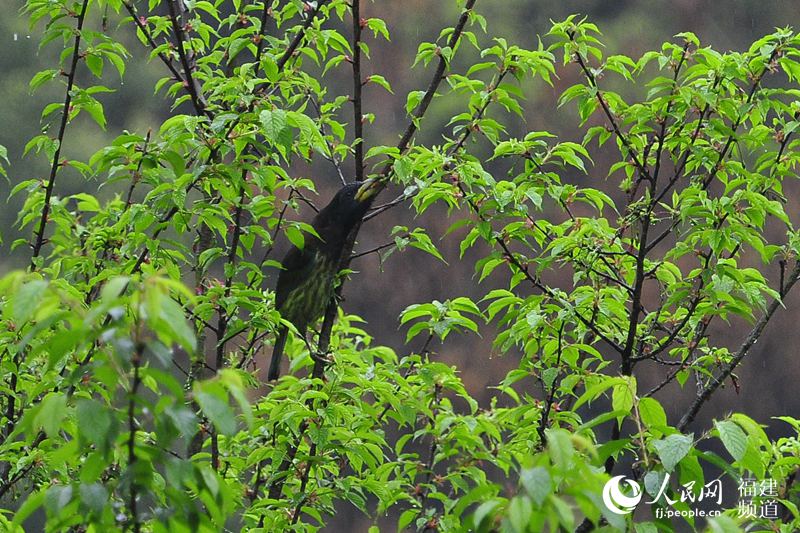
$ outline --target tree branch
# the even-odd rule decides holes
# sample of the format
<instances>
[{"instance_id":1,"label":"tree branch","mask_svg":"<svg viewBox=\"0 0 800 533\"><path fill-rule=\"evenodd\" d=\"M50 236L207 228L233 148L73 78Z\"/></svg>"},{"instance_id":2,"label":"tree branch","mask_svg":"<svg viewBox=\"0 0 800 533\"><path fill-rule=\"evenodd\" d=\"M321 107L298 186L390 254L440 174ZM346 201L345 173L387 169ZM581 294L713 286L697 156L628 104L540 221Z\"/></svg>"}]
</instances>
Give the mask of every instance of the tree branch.
<instances>
[{"instance_id":1,"label":"tree branch","mask_svg":"<svg viewBox=\"0 0 800 533\"><path fill-rule=\"evenodd\" d=\"M402 154L406 152L413 137L418 128L418 123L424 116L444 76L445 71L447 67L447 60L440 52L437 67L425 93L417 107L413 112L412 119L409 123L403 135L397 145L398 152ZM477 0L467 0L466 4L458 21L448 41L447 46L454 50L462 34L470 13ZM386 164L381 173L381 177L386 178L390 175L393 165L391 161Z\"/></svg>"},{"instance_id":2,"label":"tree branch","mask_svg":"<svg viewBox=\"0 0 800 533\"><path fill-rule=\"evenodd\" d=\"M184 83L192 101L197 116L203 115L213 119L213 115L207 110L207 106L201 92L200 87L193 75L194 66L190 62L185 49L184 45L188 40L180 21L176 5L177 0L167 0L167 4L169 9L169 16L171 21L176 42L176 47L178 54L184 73L183 83Z\"/></svg>"},{"instance_id":3,"label":"tree branch","mask_svg":"<svg viewBox=\"0 0 800 533\"><path fill-rule=\"evenodd\" d=\"M58 170L60 166L60 155L69 118L72 99L72 93L76 76L78 62L81 56L80 47L83 27L88 6L89 0L83 0L80 11L77 16L77 20L69 74L67 74L67 83L59 131L56 139L57 145L52 160L50 174L45 189L45 194L38 228L35 232L30 268L34 272L37 268L37 259L40 255L45 240L44 236L50 211L50 204L53 194Z\"/></svg>"},{"instance_id":4,"label":"tree branch","mask_svg":"<svg viewBox=\"0 0 800 533\"><path fill-rule=\"evenodd\" d=\"M547 444L546 431L549 424L549 415L553 405L556 388L560 381L558 375L550 386L550 390L547 394L544 408L542 412L537 430L540 438L540 448L542 448ZM555 367L560 373L560 369L563 347L563 331L564 325L563 320L559 326L557 338L557 357Z\"/></svg>"},{"instance_id":5,"label":"tree branch","mask_svg":"<svg viewBox=\"0 0 800 533\"><path fill-rule=\"evenodd\" d=\"M629 139L622 132L613 113L606 102L602 92L598 86L596 78L584 60L580 53L575 53L574 57L589 82L590 86L596 90L596 97L614 132L626 148L629 156L633 161L642 176L646 179L652 181L652 178L644 162L641 161L632 146ZM575 32L568 34L574 44Z\"/></svg>"},{"instance_id":6,"label":"tree branch","mask_svg":"<svg viewBox=\"0 0 800 533\"><path fill-rule=\"evenodd\" d=\"M679 431L684 431L695 418L702 406L732 373L735 369L748 354L753 345L757 342L772 316L783 303L780 299L774 299L763 315L755 325L732 359L717 376L713 377L709 383L704 386L691 405L681 418L676 427ZM800 261L798 261L786 281L780 292L786 295L800 278Z\"/></svg>"},{"instance_id":7,"label":"tree branch","mask_svg":"<svg viewBox=\"0 0 800 533\"><path fill-rule=\"evenodd\" d=\"M292 40L282 56L277 62L277 71L281 72L289 61L304 38L308 29L309 29L320 12L321 8L330 0L319 0L317 4L307 16L302 26ZM264 94L272 84L271 82L264 82L254 89L254 94Z\"/></svg>"},{"instance_id":8,"label":"tree branch","mask_svg":"<svg viewBox=\"0 0 800 533\"><path fill-rule=\"evenodd\" d=\"M144 351L144 347L141 342L137 342L136 347L132 356L133 374L129 396L128 411L128 424L129 428L128 447L128 463L127 468L131 474L129 481L129 498L128 509L130 513L132 521L132 530L137 533L142 529L137 510L137 502L138 496L136 476L133 471L137 460L135 450L135 443L138 426L135 417L136 397L141 381L139 370L142 362L142 355Z\"/></svg>"},{"instance_id":9,"label":"tree branch","mask_svg":"<svg viewBox=\"0 0 800 533\"><path fill-rule=\"evenodd\" d=\"M158 49L159 45L155 41L148 29L143 18L139 16L135 6L128 0L123 0L122 3L132 18L139 31L141 31L150 48L154 51ZM175 66L171 58L167 56L164 52L158 52L157 55L173 76L175 80L179 82L188 90L188 84L180 72Z\"/></svg>"},{"instance_id":10,"label":"tree branch","mask_svg":"<svg viewBox=\"0 0 800 533\"><path fill-rule=\"evenodd\" d=\"M361 41L362 25L360 13L360 0L352 0L351 4L353 24L353 37L352 44L353 54L352 63L353 85L354 130L355 144L354 152L355 168L355 175L356 181L363 181L364 177L364 149L362 99L362 88L363 84L361 70Z\"/></svg>"}]
</instances>

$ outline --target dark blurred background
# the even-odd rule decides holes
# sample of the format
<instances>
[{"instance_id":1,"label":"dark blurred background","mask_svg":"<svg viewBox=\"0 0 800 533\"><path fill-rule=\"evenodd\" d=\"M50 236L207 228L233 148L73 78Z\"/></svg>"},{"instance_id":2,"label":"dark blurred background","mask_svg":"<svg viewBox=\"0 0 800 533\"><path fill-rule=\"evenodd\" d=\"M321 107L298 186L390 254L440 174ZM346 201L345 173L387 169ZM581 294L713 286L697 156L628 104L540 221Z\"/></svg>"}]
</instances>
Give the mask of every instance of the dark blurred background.
<instances>
[{"instance_id":1,"label":"dark blurred background","mask_svg":"<svg viewBox=\"0 0 800 533\"><path fill-rule=\"evenodd\" d=\"M502 37L517 45L534 48L553 22L577 12L586 15L602 29L606 54L625 54L636 57L683 31L695 32L702 43L721 51L746 49L751 42L776 28L797 24L800 2L785 0L651 0L583 1L478 0L476 7L488 20L489 35L481 38L486 45L491 37ZM399 206L365 224L357 249L365 249L387 242L393 225L424 226L440 248L449 266L415 249L393 254L382 264L374 254L357 260L354 267L361 272L347 285L345 309L364 317L375 342L391 346L401 355L419 346L404 346L405 331L398 329L397 315L409 304L464 295L477 299L491 287L506 284L505 274L491 277L478 287L470 258L458 259L459 232L439 240L454 219L435 209L416 219L409 206ZM0 144L7 146L12 163L9 182L0 179L0 198L6 202L0 213L0 273L27 265L29 250L24 245L11 254L10 245L18 236L29 237L30 229L19 235L14 224L23 196L7 200L10 189L21 180L43 177L49 168L45 157L21 154L26 143L43 128L38 116L46 104L63 100L62 86L50 83L31 96L27 82L39 69L56 68L57 45L38 50L41 27L30 28L20 12L22 0L0 2ZM366 126L367 145L394 144L406 121L403 108L407 91L424 89L432 69L411 66L419 41L435 39L442 27L453 25L459 10L451 0L365 1L364 16L382 17L390 27L391 43L370 39L373 60L365 68L365 74L380 73L392 84L395 96L371 84L365 91L364 111L376 113L375 124ZM698 431L706 428L709 420L737 410L771 426L772 435L786 432L771 416L800 414L800 400L795 392L799 377L797 318L799 299L793 296L786 303L787 309L774 318L767 331L739 371L741 390L737 393L730 385L715 395L693 427ZM155 131L170 112L170 102L153 92L154 81L166 75L160 62L146 62L147 53L134 38L131 26L111 23L108 30L127 45L133 56L123 81L110 70L104 83L116 92L103 96L108 122L107 132L82 116L68 130L64 150L67 158L84 160L126 129L143 135L150 127ZM480 336L449 337L446 346L435 346L435 357L458 367L469 391L486 406L489 396L487 387L495 384L519 362L517 353L497 355L492 352L492 325L483 327ZM544 129L580 143L577 113L569 106L557 109L558 93L579 79L573 66L560 67L553 88L537 80L523 87L527 96L525 120L510 119L512 133ZM609 161L618 154L594 152L595 165L586 176L566 173L562 180L616 191L613 181L604 182ZM338 177L325 161L309 166L299 163L293 171L298 175L314 175L320 191L319 204L324 204L338 185ZM693 396L693 386L684 391L670 385L658 394L674 424ZM438 142L448 112L457 110L435 100L419 141ZM736 348L749 328L743 320L730 323L717 322L713 335L721 344ZM61 195L83 191L96 192L102 178L89 182L65 169L55 190ZM348 93L351 73L343 70L330 78L330 94ZM659 376L640 376L640 390L647 390L660 380ZM646 87L625 88L626 95L644 95ZM798 212L797 197L790 196L789 213ZM572 274L566 271L559 285L568 287ZM776 265L765 268L773 280L777 274ZM113 195L113 188L104 188L99 195ZM386 201L398 190L384 192ZM309 218L310 212L300 212L298 218Z\"/></svg>"}]
</instances>

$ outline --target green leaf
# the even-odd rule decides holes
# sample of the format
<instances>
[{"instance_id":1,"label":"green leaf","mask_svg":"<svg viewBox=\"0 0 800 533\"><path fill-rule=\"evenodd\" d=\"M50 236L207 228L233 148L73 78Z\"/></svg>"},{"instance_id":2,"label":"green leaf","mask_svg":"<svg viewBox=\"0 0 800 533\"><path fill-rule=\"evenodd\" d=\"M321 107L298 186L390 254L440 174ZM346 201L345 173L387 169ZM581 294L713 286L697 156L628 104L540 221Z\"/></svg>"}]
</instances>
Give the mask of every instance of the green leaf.
<instances>
[{"instance_id":1,"label":"green leaf","mask_svg":"<svg viewBox=\"0 0 800 533\"><path fill-rule=\"evenodd\" d=\"M639 400L638 408L643 424L649 428L653 426L659 427L663 427L667 425L667 417L663 408L657 400L647 397Z\"/></svg>"},{"instance_id":2,"label":"green leaf","mask_svg":"<svg viewBox=\"0 0 800 533\"><path fill-rule=\"evenodd\" d=\"M101 300L107 303L114 300L120 296L127 287L130 282L130 278L127 276L116 276L105 283L100 293Z\"/></svg>"},{"instance_id":3,"label":"green leaf","mask_svg":"<svg viewBox=\"0 0 800 533\"><path fill-rule=\"evenodd\" d=\"M286 236L291 243L297 248L303 250L305 242L305 238L303 233L297 226L293 225L288 225L285 229Z\"/></svg>"},{"instance_id":4,"label":"green leaf","mask_svg":"<svg viewBox=\"0 0 800 533\"><path fill-rule=\"evenodd\" d=\"M60 72L56 69L50 69L48 70L40 71L33 77L29 83L30 92L34 92L40 87L47 82L55 78Z\"/></svg>"},{"instance_id":5,"label":"green leaf","mask_svg":"<svg viewBox=\"0 0 800 533\"><path fill-rule=\"evenodd\" d=\"M492 512L502 503L497 500L490 500L485 502L478 506L473 515L473 523L476 527L481 525L487 517L491 516ZM484 528L480 528L480 531L484 531Z\"/></svg>"},{"instance_id":6,"label":"green leaf","mask_svg":"<svg viewBox=\"0 0 800 533\"><path fill-rule=\"evenodd\" d=\"M69 504L72 498L73 488L71 485L61 486L63 485L52 485L47 491L44 501L44 505L49 516L58 516L60 512L65 506Z\"/></svg>"},{"instance_id":7,"label":"green leaf","mask_svg":"<svg viewBox=\"0 0 800 533\"><path fill-rule=\"evenodd\" d=\"M79 491L81 501L88 509L97 514L100 514L103 510L108 500L109 493L103 486L98 483L93 483L89 484L80 484Z\"/></svg>"},{"instance_id":8,"label":"green leaf","mask_svg":"<svg viewBox=\"0 0 800 533\"><path fill-rule=\"evenodd\" d=\"M388 81L381 75L373 74L368 77L367 80L369 82L374 83L385 89L388 93L394 94L394 93Z\"/></svg>"},{"instance_id":9,"label":"green leaf","mask_svg":"<svg viewBox=\"0 0 800 533\"><path fill-rule=\"evenodd\" d=\"M410 235L411 241L409 245L425 252L435 257L441 261L446 263L445 259L422 228L416 228Z\"/></svg>"},{"instance_id":10,"label":"green leaf","mask_svg":"<svg viewBox=\"0 0 800 533\"><path fill-rule=\"evenodd\" d=\"M571 468L572 464L572 460L574 453L574 448L568 432L563 429L546 429L547 449L555 465L565 472Z\"/></svg>"},{"instance_id":11,"label":"green leaf","mask_svg":"<svg viewBox=\"0 0 800 533\"><path fill-rule=\"evenodd\" d=\"M573 410L577 410L584 403L593 401L609 388L622 383L628 385L619 377L613 377L603 376L601 381L586 389L583 395L580 396L573 407Z\"/></svg>"},{"instance_id":12,"label":"green leaf","mask_svg":"<svg viewBox=\"0 0 800 533\"><path fill-rule=\"evenodd\" d=\"M196 341L194 331L188 323L183 308L176 301L169 297L165 297L161 299L160 325L169 332L172 339L182 346L183 349L190 353L194 352L196 345Z\"/></svg>"},{"instance_id":13,"label":"green leaf","mask_svg":"<svg viewBox=\"0 0 800 533\"><path fill-rule=\"evenodd\" d=\"M52 438L58 435L62 422L66 416L67 402L66 394L61 393L50 393L44 398L40 404L39 409L34 419L34 427L43 428L48 437Z\"/></svg>"},{"instance_id":14,"label":"green leaf","mask_svg":"<svg viewBox=\"0 0 800 533\"><path fill-rule=\"evenodd\" d=\"M39 306L43 297L45 291L48 287L48 282L43 280L32 280L22 285L17 291L12 302L13 310L13 319L18 324L23 324L30 319Z\"/></svg>"},{"instance_id":15,"label":"green leaf","mask_svg":"<svg viewBox=\"0 0 800 533\"><path fill-rule=\"evenodd\" d=\"M265 110L261 112L259 116L265 136L268 140L276 144L283 144L280 140L281 134L288 126L287 115L285 111L278 109L273 110Z\"/></svg>"},{"instance_id":16,"label":"green leaf","mask_svg":"<svg viewBox=\"0 0 800 533\"><path fill-rule=\"evenodd\" d=\"M612 393L612 410L619 411L630 413L634 404L636 396L636 379L632 376L621 376L621 381L613 386ZM621 423L625 416L618 417L618 422Z\"/></svg>"},{"instance_id":17,"label":"green leaf","mask_svg":"<svg viewBox=\"0 0 800 533\"><path fill-rule=\"evenodd\" d=\"M529 469L523 469L520 474L520 480L527 493L540 508L551 491L551 478L549 472L543 466Z\"/></svg>"},{"instance_id":18,"label":"green leaf","mask_svg":"<svg viewBox=\"0 0 800 533\"><path fill-rule=\"evenodd\" d=\"M106 406L92 399L80 399L76 404L76 411L78 428L79 434L89 442L104 450L106 443L114 441L116 430L116 420L111 410Z\"/></svg>"},{"instance_id":19,"label":"green leaf","mask_svg":"<svg viewBox=\"0 0 800 533\"><path fill-rule=\"evenodd\" d=\"M417 107L421 101L424 95L424 91L411 91L407 97L407 101L405 107L406 111L410 116Z\"/></svg>"},{"instance_id":20,"label":"green leaf","mask_svg":"<svg viewBox=\"0 0 800 533\"><path fill-rule=\"evenodd\" d=\"M507 513L508 518L515 532L524 532L528 530L528 524L530 520L532 512L532 507L531 502L527 497L521 496L516 496L510 501Z\"/></svg>"},{"instance_id":21,"label":"green leaf","mask_svg":"<svg viewBox=\"0 0 800 533\"><path fill-rule=\"evenodd\" d=\"M398 520L397 527L397 531L402 531L406 529L414 520L418 514L418 511L415 509L408 509L400 515Z\"/></svg>"},{"instance_id":22,"label":"green leaf","mask_svg":"<svg viewBox=\"0 0 800 533\"><path fill-rule=\"evenodd\" d=\"M672 434L664 439L652 442L665 468L668 472L672 472L677 464L687 455L693 444L693 435Z\"/></svg>"},{"instance_id":23,"label":"green leaf","mask_svg":"<svg viewBox=\"0 0 800 533\"><path fill-rule=\"evenodd\" d=\"M713 533L741 533L742 530L734 519L725 515L708 517L708 524L709 530Z\"/></svg>"},{"instance_id":24,"label":"green leaf","mask_svg":"<svg viewBox=\"0 0 800 533\"><path fill-rule=\"evenodd\" d=\"M715 421L714 425L718 432L720 439L727 450L736 461L741 460L747 449L747 437L743 430L733 421L728 420L724 421Z\"/></svg>"},{"instance_id":25,"label":"green leaf","mask_svg":"<svg viewBox=\"0 0 800 533\"><path fill-rule=\"evenodd\" d=\"M196 384L194 397L207 417L222 434L230 436L236 433L236 419L233 411L228 402L220 397L219 387L209 383Z\"/></svg>"},{"instance_id":26,"label":"green leaf","mask_svg":"<svg viewBox=\"0 0 800 533\"><path fill-rule=\"evenodd\" d=\"M98 55L93 54L89 54L85 56L86 64L90 71L98 78L102 78L103 68L104 62L102 57Z\"/></svg>"}]
</instances>

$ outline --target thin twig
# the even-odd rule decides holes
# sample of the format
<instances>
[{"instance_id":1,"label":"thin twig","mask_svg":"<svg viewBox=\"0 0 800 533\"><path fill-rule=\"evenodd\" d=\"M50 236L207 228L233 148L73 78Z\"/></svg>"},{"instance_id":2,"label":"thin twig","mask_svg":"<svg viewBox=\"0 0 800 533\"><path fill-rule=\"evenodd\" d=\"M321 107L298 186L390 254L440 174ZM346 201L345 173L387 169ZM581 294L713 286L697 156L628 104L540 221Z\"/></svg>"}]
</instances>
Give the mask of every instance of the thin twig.
<instances>
[{"instance_id":1,"label":"thin twig","mask_svg":"<svg viewBox=\"0 0 800 533\"><path fill-rule=\"evenodd\" d=\"M425 480L417 496L419 502L420 508L424 509L430 491L427 486L430 484L434 471L434 465L436 454L438 450L438 440L435 434L436 424L436 419L441 402L442 385L437 382L434 385L433 396L429 407L431 414L428 419L431 435L431 441L427 460L423 467L425 474Z\"/></svg>"},{"instance_id":2,"label":"thin twig","mask_svg":"<svg viewBox=\"0 0 800 533\"><path fill-rule=\"evenodd\" d=\"M351 260L374 253L378 252L385 249L396 246L397 245L396 241L392 241L369 249L361 252L357 252L352 254L350 258ZM407 238L408 234L405 235Z\"/></svg>"},{"instance_id":3,"label":"thin twig","mask_svg":"<svg viewBox=\"0 0 800 533\"><path fill-rule=\"evenodd\" d=\"M258 67L260 67L261 58L264 50L265 36L266 35L265 30L267 21L270 11L270 4L267 0L263 0L262 11L261 15L259 32L257 36L257 50L255 56L255 62Z\"/></svg>"},{"instance_id":4,"label":"thin twig","mask_svg":"<svg viewBox=\"0 0 800 533\"><path fill-rule=\"evenodd\" d=\"M126 196L125 207L125 211L130 208L134 191L137 185L141 180L141 169L144 161L147 157L148 153L149 145L152 133L152 129L148 129L142 148L142 153L138 162L136 170L133 173L131 177L131 182Z\"/></svg>"}]
</instances>

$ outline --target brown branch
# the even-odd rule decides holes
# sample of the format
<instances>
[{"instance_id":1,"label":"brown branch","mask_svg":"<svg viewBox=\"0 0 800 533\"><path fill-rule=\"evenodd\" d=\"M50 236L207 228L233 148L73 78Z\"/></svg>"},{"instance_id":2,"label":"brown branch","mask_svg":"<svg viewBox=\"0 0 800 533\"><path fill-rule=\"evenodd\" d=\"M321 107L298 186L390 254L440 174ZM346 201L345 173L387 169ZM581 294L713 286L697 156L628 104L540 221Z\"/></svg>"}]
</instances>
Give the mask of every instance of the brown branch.
<instances>
[{"instance_id":1,"label":"brown branch","mask_svg":"<svg viewBox=\"0 0 800 533\"><path fill-rule=\"evenodd\" d=\"M639 158L629 140L622 132L618 124L615 116L609 107L597 83L596 77L589 68L581 54L576 52L574 55L575 60L580 67L591 87L595 89L596 93L596 97L614 132L626 148L628 154L643 177L648 180L653 181L646 166ZM568 33L570 40L574 43L575 32Z\"/></svg>"},{"instance_id":2,"label":"brown branch","mask_svg":"<svg viewBox=\"0 0 800 533\"><path fill-rule=\"evenodd\" d=\"M76 78L78 61L81 57L80 47L83 27L88 6L89 0L83 0L80 11L77 16L77 20L69 73L67 75L67 83L64 103L62 107L62 115L58 134L56 139L57 145L52 160L49 178L45 188L45 194L38 229L35 231L30 268L34 272L37 268L37 259L40 255L45 240L44 236L50 212L50 203L53 195L57 174L60 167L60 156L65 136L66 127L68 123L72 100L72 93Z\"/></svg>"},{"instance_id":3,"label":"brown branch","mask_svg":"<svg viewBox=\"0 0 800 533\"><path fill-rule=\"evenodd\" d=\"M258 43L257 44L257 50L255 56L255 62L257 66L260 66L261 58L264 50L265 36L265 29L270 10L270 2L263 0L262 11L261 15L259 32L257 36Z\"/></svg>"},{"instance_id":4,"label":"brown branch","mask_svg":"<svg viewBox=\"0 0 800 533\"><path fill-rule=\"evenodd\" d=\"M550 391L545 391L547 395L544 409L541 415L537 431L540 438L540 448L542 448L547 444L546 431L549 424L549 416L553 405L556 389L560 381L558 375L550 387ZM564 323L562 321L559 327L557 338L557 357L555 367L560 374L560 370L563 347L563 335Z\"/></svg>"},{"instance_id":5,"label":"brown branch","mask_svg":"<svg viewBox=\"0 0 800 533\"><path fill-rule=\"evenodd\" d=\"M231 317L225 308L225 302L229 299L236 271L236 259L242 227L242 214L246 197L246 172L243 168L240 178L240 195L234 215L234 225L224 269L225 270L224 295L218 306L218 318L216 331L217 339L215 366L214 371L218 373L224 367L224 357L227 338L227 328ZM211 433L211 456L213 469L218 471L219 465L218 433L214 429Z\"/></svg>"},{"instance_id":6,"label":"brown branch","mask_svg":"<svg viewBox=\"0 0 800 533\"><path fill-rule=\"evenodd\" d=\"M308 498L306 494L306 490L310 477L310 473L312 466L311 460L309 459L305 469L301 475L301 484L299 490L299 497L296 505L293 511L291 523L293 525L297 524L302 513L302 509ZM313 457L316 453L317 446L316 442L313 442L310 447L309 452L309 458Z\"/></svg>"},{"instance_id":7,"label":"brown branch","mask_svg":"<svg viewBox=\"0 0 800 533\"><path fill-rule=\"evenodd\" d=\"M176 5L177 0L167 0L167 4L169 9L169 17L171 21L176 43L176 47L178 54L184 73L183 82L190 96L195 111L198 116L203 115L213 119L213 115L208 111L206 103L202 95L199 84L193 75L194 67L190 62L184 46L188 41L179 16Z\"/></svg>"},{"instance_id":8,"label":"brown branch","mask_svg":"<svg viewBox=\"0 0 800 533\"><path fill-rule=\"evenodd\" d=\"M667 121L669 120L669 116L674 100L670 99L666 107L660 131L657 138L657 144L654 167L652 175L654 180L658 181L661 165L661 160L666 132ZM676 93L678 79L680 71L686 60L690 43L687 41L683 47L680 59L674 69L673 76L673 86L671 90L671 96L674 97ZM653 200L652 205L657 204Z\"/></svg>"},{"instance_id":9,"label":"brown branch","mask_svg":"<svg viewBox=\"0 0 800 533\"><path fill-rule=\"evenodd\" d=\"M395 240L391 242L386 243L374 247L364 251L353 253L350 257L351 260L374 253L378 252L385 249L396 246L397 244ZM407 237L411 234L406 234L402 237Z\"/></svg>"},{"instance_id":10,"label":"brown branch","mask_svg":"<svg viewBox=\"0 0 800 533\"><path fill-rule=\"evenodd\" d=\"M7 420L3 432L3 440L9 437L13 432L17 422L17 418L15 415L16 407L17 389L20 360L23 354L18 352L13 358L13 366L16 370L12 371L11 374L8 387L9 391L4 394L7 399L6 411L5 415ZM8 348L5 348L5 352L8 353Z\"/></svg>"},{"instance_id":11,"label":"brown branch","mask_svg":"<svg viewBox=\"0 0 800 533\"><path fill-rule=\"evenodd\" d=\"M137 184L141 181L141 169L144 161L148 154L149 145L152 133L152 129L148 129L142 149L142 154L137 165L137 167L132 176L130 185L126 196L124 212L128 210L132 204L132 197Z\"/></svg>"},{"instance_id":12,"label":"brown branch","mask_svg":"<svg viewBox=\"0 0 800 533\"><path fill-rule=\"evenodd\" d=\"M122 3L132 18L136 26L142 33L151 49L155 52L160 46L155 41L144 22L144 20L138 14L134 5L127 0L123 0ZM157 55L173 76L175 80L182 84L184 88L188 90L188 84L180 72L175 66L171 58L167 56L164 52L157 52Z\"/></svg>"},{"instance_id":13,"label":"brown branch","mask_svg":"<svg viewBox=\"0 0 800 533\"><path fill-rule=\"evenodd\" d=\"M412 114L412 119L409 123L403 135L397 145L397 149L400 154L405 153L409 147L410 142L418 128L418 123L424 116L443 78L448 63L443 54L439 53L439 60L437 67L425 93L417 107ZM462 34L470 13L475 4L476 0L467 0L466 4L458 21L448 41L447 46L454 50ZM386 164L381 173L381 177L386 178L390 175L393 165L391 161Z\"/></svg>"},{"instance_id":14,"label":"brown branch","mask_svg":"<svg viewBox=\"0 0 800 533\"><path fill-rule=\"evenodd\" d=\"M307 31L311 26L320 12L321 9L329 0L320 0L317 4L307 16L302 26L292 40L282 56L277 63L277 68L278 72L282 71L295 52L297 48L305 37ZM272 84L271 82L264 82L254 89L254 94L264 94Z\"/></svg>"},{"instance_id":15,"label":"brown branch","mask_svg":"<svg viewBox=\"0 0 800 533\"><path fill-rule=\"evenodd\" d=\"M686 369L687 367L686 363L681 362L680 367L681 368L677 368L668 374L660 383L655 386L649 391L641 397L651 397L665 386L674 380L680 372Z\"/></svg>"},{"instance_id":16,"label":"brown branch","mask_svg":"<svg viewBox=\"0 0 800 533\"><path fill-rule=\"evenodd\" d=\"M436 424L436 419L441 403L442 384L435 382L434 389L430 407L431 415L428 419L431 433L431 442L427 460L422 469L426 472L425 476L425 480L417 496L421 508L424 509L430 491L427 486L430 484L434 471L434 463L438 447L438 441L435 434Z\"/></svg>"},{"instance_id":17,"label":"brown branch","mask_svg":"<svg viewBox=\"0 0 800 533\"><path fill-rule=\"evenodd\" d=\"M352 47L353 51L352 64L353 86L354 135L355 139L354 157L355 161L355 175L356 181L363 181L364 177L364 141L363 130L362 91L363 83L361 71L361 59L362 23L360 13L360 0L352 0L351 4L353 24L353 34Z\"/></svg>"},{"instance_id":18,"label":"brown branch","mask_svg":"<svg viewBox=\"0 0 800 533\"><path fill-rule=\"evenodd\" d=\"M413 196L420 189L415 185L411 187L411 192L405 192L391 201L373 208L373 210L363 217L363 221L365 222L375 217L397 205L402 203Z\"/></svg>"},{"instance_id":19,"label":"brown branch","mask_svg":"<svg viewBox=\"0 0 800 533\"><path fill-rule=\"evenodd\" d=\"M621 372L625 375L630 375L632 368L632 359L638 325L643 308L642 303L643 286L645 281L644 264L649 250L647 241L651 222L653 199L649 206L640 219L640 227L639 240L636 256L636 270L631 297L631 306L628 323L628 330L621 357ZM657 171L660 167L660 160L668 116L664 117L658 139L658 147L656 151L656 169L651 176L647 166L647 156L650 145L646 151L644 161L640 160L628 137L622 133L615 116L609 107L597 83L596 77L588 67L580 53L576 53L574 57L590 84L595 89L597 99L610 123L615 134L626 148L629 156L639 171L640 176L649 182L649 195L652 199L655 195ZM684 61L688 47L688 42L684 47L681 59L675 69L673 77L673 85L677 80L680 68ZM671 101L667 108L667 116L670 108ZM574 43L574 32L570 36Z\"/></svg>"},{"instance_id":20,"label":"brown branch","mask_svg":"<svg viewBox=\"0 0 800 533\"><path fill-rule=\"evenodd\" d=\"M721 168L723 161L734 142L738 128L744 120L749 109L739 114L731 127L731 132L722 148L718 153L717 160L701 183L702 189L707 189ZM764 68L754 79L743 107L750 106L764 76L770 69L770 64L777 56L780 48L776 46L768 59ZM656 197L652 205L656 204L679 179L691 153L691 149L687 149L673 177L665 188ZM679 219L675 219L663 232L650 243L648 251L651 250L665 238L672 233L679 223ZM702 111L699 120L691 141L693 145L700 132L703 119ZM712 88L716 88L721 78L717 78ZM704 111L710 108L710 104L706 104Z\"/></svg>"},{"instance_id":21,"label":"brown branch","mask_svg":"<svg viewBox=\"0 0 800 533\"><path fill-rule=\"evenodd\" d=\"M702 406L732 373L735 369L748 354L753 345L757 342L773 315L784 303L779 299L774 299L766 310L764 314L755 325L731 360L719 374L703 387L689 408L681 418L676 427L679 431L684 431L695 418ZM781 294L787 294L795 284L800 276L800 261L798 261L781 289Z\"/></svg>"},{"instance_id":22,"label":"brown branch","mask_svg":"<svg viewBox=\"0 0 800 533\"><path fill-rule=\"evenodd\" d=\"M641 357L642 359L653 358L670 346L672 342L676 339L680 332L688 323L694 315L700 303L704 298L702 293L705 283L701 276L699 279L698 286L695 290L695 295L690 302L685 316L681 321L668 335L663 341L659 342L657 346L648 354ZM705 259L703 270L708 270L712 253L710 253L704 255ZM640 358L632 358L633 362Z\"/></svg>"},{"instance_id":23,"label":"brown branch","mask_svg":"<svg viewBox=\"0 0 800 533\"><path fill-rule=\"evenodd\" d=\"M0 485L0 498L4 497L8 490L27 475L37 463L35 461L31 461L27 466L20 470L12 477ZM44 432L40 433L41 439L34 440L33 447L38 446L44 438Z\"/></svg>"},{"instance_id":24,"label":"brown branch","mask_svg":"<svg viewBox=\"0 0 800 533\"><path fill-rule=\"evenodd\" d=\"M136 348L132 356L132 363L134 372L131 384L131 390L129 394L128 415L129 434L128 441L128 463L127 467L130 473L131 471L129 493L129 511L131 515L132 523L132 530L137 533L142 529L137 510L137 502L138 496L136 476L133 473L137 459L135 452L135 442L138 426L135 417L136 396L141 383L140 370L144 348L143 343L137 342Z\"/></svg>"}]
</instances>

